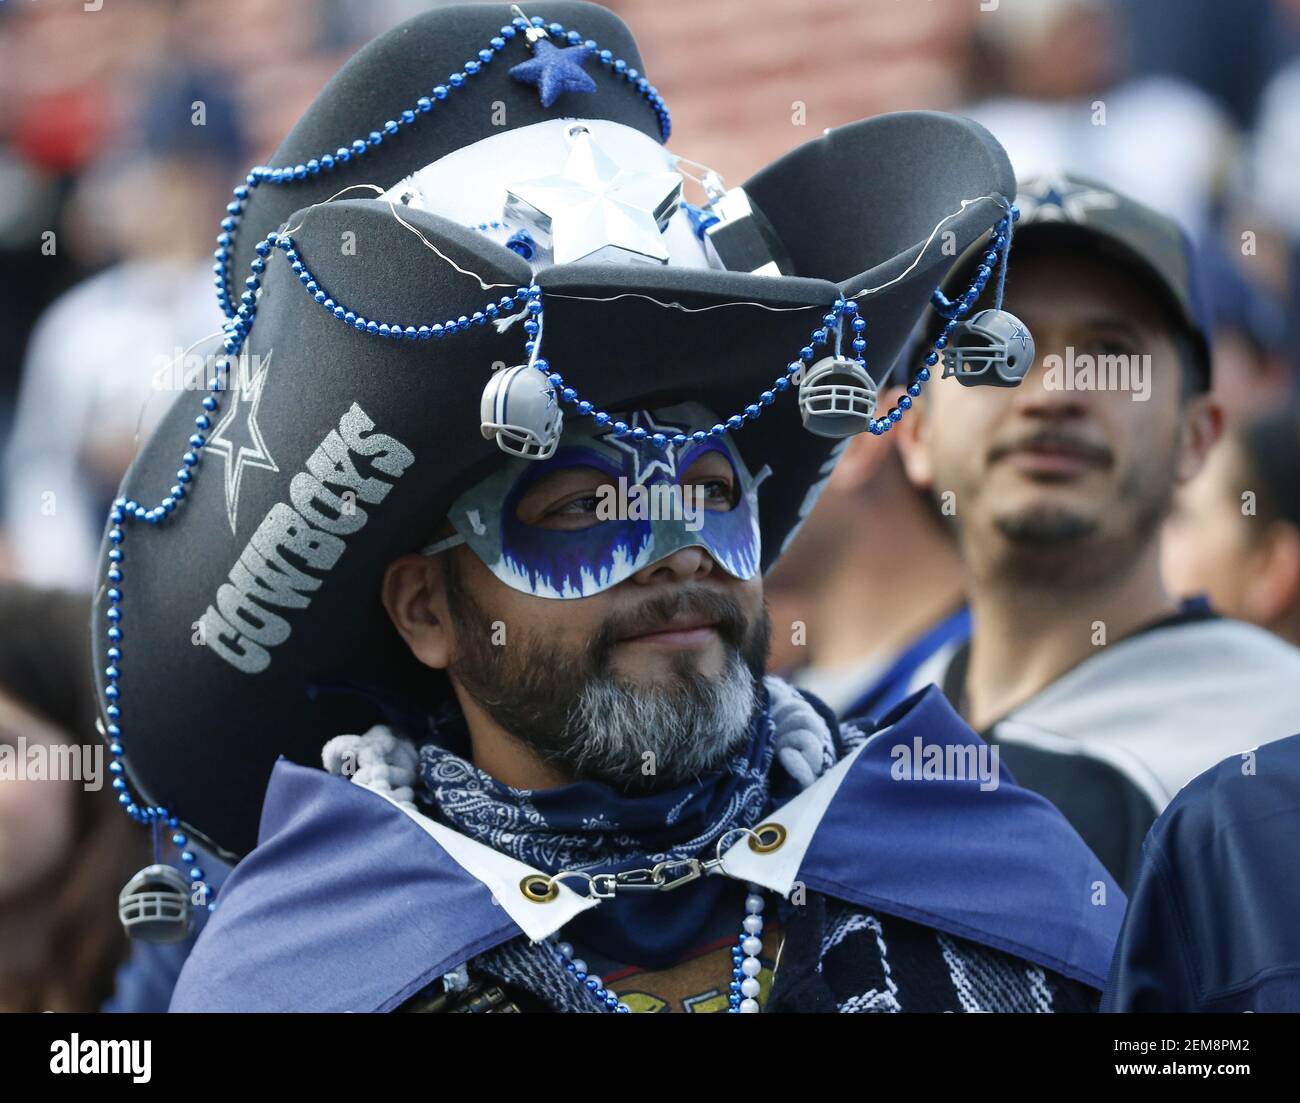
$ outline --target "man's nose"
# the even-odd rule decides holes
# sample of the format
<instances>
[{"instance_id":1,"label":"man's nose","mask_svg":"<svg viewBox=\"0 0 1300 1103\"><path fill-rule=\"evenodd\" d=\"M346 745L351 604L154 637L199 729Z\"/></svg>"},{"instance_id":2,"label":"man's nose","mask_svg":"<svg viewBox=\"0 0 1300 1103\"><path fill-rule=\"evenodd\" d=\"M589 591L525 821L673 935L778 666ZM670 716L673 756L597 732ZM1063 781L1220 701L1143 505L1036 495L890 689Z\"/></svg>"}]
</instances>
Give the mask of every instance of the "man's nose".
<instances>
[{"instance_id":1,"label":"man's nose","mask_svg":"<svg viewBox=\"0 0 1300 1103\"><path fill-rule=\"evenodd\" d=\"M1084 416L1089 410L1088 392L1065 388L1064 383L1064 370L1067 353L1050 348L1040 352L1030 370L1013 393L1013 407L1020 415L1048 419L1063 419Z\"/></svg>"},{"instance_id":2,"label":"man's nose","mask_svg":"<svg viewBox=\"0 0 1300 1103\"><path fill-rule=\"evenodd\" d=\"M651 563L634 573L631 580L642 585L670 581L689 581L706 578L715 568L715 560L703 546L688 546L677 550L663 558Z\"/></svg>"}]
</instances>

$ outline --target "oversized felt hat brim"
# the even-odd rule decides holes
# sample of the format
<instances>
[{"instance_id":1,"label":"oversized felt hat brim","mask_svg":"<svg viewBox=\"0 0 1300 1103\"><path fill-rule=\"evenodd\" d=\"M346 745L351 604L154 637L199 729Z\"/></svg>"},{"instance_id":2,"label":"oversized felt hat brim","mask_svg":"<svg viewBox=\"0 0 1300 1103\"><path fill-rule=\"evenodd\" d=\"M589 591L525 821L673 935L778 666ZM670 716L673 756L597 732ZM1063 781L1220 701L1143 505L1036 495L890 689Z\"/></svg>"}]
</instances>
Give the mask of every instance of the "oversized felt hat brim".
<instances>
[{"instance_id":1,"label":"oversized felt hat brim","mask_svg":"<svg viewBox=\"0 0 1300 1103\"><path fill-rule=\"evenodd\" d=\"M246 407L231 426L231 453L204 452L182 504L160 524L125 523L122 545L106 536L103 552L122 551L117 601L99 588L92 625L97 670L110 665L104 630L111 607L121 611L120 697L100 701L120 708L126 769L137 799L165 806L214 849L236 857L254 846L262 794L277 756L319 766L321 745L331 736L427 709L446 684L411 658L381 608L378 588L386 564L430 538L454 497L503 459L498 447L479 433L479 397L494 363L521 362L523 330L485 325L435 341L393 340L355 331L312 300L277 249L269 258L246 351L264 370L251 427ZM544 355L578 393L605 410L627 410L696 399L725 417L746 407L780 375L838 296L876 289L858 300L867 325L869 367L890 364L954 259L1002 216L1015 182L1000 146L975 123L938 114L912 112L845 126L790 153L746 184L790 251L798 276L777 278L705 269L579 263L532 272L517 255L444 218L373 199L343 199L285 213L298 254L330 297L370 319L419 325L466 315L533 281L544 290ZM829 469L835 443L804 431L792 388L733 437L751 469L772 468L759 497L765 570L808 511ZM341 440L359 477L376 480L355 504L362 523L335 539L337 555L329 566L280 550L304 585L266 589L265 536L295 502L294 479L313 474ZM203 394L180 394L124 479L121 496L152 507L173 483ZM210 637L233 587L244 610L262 608L283 638L265 646L266 666L246 671L221 656L247 645L225 633ZM414 458L400 470L381 467L380 435L393 438ZM356 248L339 249L346 232Z\"/></svg>"}]
</instances>

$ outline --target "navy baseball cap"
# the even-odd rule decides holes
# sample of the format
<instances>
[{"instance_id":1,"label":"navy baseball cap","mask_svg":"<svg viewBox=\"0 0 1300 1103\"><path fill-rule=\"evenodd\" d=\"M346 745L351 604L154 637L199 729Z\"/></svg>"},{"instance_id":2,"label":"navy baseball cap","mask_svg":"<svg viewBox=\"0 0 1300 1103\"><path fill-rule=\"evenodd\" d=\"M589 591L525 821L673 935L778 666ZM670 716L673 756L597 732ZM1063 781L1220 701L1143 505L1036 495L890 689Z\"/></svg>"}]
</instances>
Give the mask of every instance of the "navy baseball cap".
<instances>
[{"instance_id":1,"label":"navy baseball cap","mask_svg":"<svg viewBox=\"0 0 1300 1103\"><path fill-rule=\"evenodd\" d=\"M1054 172L1019 181L1016 203L1021 215L1014 228L1011 269L1014 273L1015 246L1033 241L1035 249L1059 244L1061 248L1085 251L1116 261L1150 283L1183 326L1196 354L1203 390L1209 390L1211 379L1212 312L1205 280L1189 237L1178 222L1094 179L1072 173Z\"/></svg>"},{"instance_id":2,"label":"navy baseball cap","mask_svg":"<svg viewBox=\"0 0 1300 1103\"><path fill-rule=\"evenodd\" d=\"M1008 279L1014 284L1017 250L1054 251L1091 254L1132 272L1151 289L1189 341L1202 391L1210 390L1213 317L1205 273L1188 235L1176 221L1096 180L1072 173L1054 172L1019 180L1016 203L1021 214L1014 227ZM920 355L936 338L945 320L931 316L922 320L894 370L901 379L912 380L921 366ZM987 245L985 240L969 248L945 282L944 289L951 293L965 286ZM992 281L975 310L993 306Z\"/></svg>"}]
</instances>

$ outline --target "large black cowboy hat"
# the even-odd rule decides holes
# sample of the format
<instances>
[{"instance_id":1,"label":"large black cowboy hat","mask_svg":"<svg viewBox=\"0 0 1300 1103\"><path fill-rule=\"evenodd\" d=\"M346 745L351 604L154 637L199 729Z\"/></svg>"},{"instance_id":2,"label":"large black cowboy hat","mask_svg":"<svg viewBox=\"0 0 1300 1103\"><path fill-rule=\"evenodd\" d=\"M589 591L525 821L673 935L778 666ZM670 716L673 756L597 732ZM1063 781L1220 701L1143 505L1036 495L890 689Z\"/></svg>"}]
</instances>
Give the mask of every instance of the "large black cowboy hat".
<instances>
[{"instance_id":1,"label":"large black cowboy hat","mask_svg":"<svg viewBox=\"0 0 1300 1103\"><path fill-rule=\"evenodd\" d=\"M726 417L759 401L841 296L854 296L867 323L867 364L878 376L890 365L956 257L1005 216L1015 181L1002 148L976 123L935 113L900 113L840 127L792 151L744 185L788 251L794 276L775 276L671 266L579 263L533 270L522 257L457 222L383 199L330 196L354 183L391 187L418 168L488 134L485 103L504 101L512 127L566 116L614 120L659 138L660 113L610 68L592 64L597 94L563 93L549 109L506 71L530 53L520 35L464 87L437 109L354 163L277 185L262 183L241 206L228 277L233 302L256 261L261 291L243 349L249 369L209 413L202 392L182 393L129 469L104 542L104 578L92 614L96 661L109 740L120 745L135 807L164 806L194 834L229 857L254 846L263 790L278 755L316 766L325 740L411 708L427 708L441 681L409 655L381 609L378 589L385 565L428 539L456 496L504 458L480 433L479 398L494 364L522 361L523 325L475 324L444 338L383 337L334 316L335 305L382 324L420 327L491 308L503 317L523 306L516 289L542 288L545 357L571 388L603 410L629 410L693 399ZM511 19L505 4L436 8L364 48L331 82L271 162L294 167L380 127L482 47ZM750 469L772 468L759 496L763 569L770 567L809 509L836 456L836 442L804 431L792 386L733 436ZM537 10L641 67L628 32L612 13L594 5L557 1Z\"/></svg>"}]
</instances>

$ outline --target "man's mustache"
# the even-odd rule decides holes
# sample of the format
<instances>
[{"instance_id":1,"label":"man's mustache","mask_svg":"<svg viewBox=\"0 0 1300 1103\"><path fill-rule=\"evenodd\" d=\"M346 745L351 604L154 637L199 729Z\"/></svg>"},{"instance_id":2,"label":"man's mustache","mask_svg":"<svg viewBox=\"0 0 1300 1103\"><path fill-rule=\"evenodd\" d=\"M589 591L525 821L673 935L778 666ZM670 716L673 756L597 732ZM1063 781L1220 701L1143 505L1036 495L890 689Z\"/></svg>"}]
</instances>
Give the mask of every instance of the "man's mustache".
<instances>
[{"instance_id":1,"label":"man's mustache","mask_svg":"<svg viewBox=\"0 0 1300 1103\"><path fill-rule=\"evenodd\" d=\"M728 596L703 587L688 587L647 600L635 609L611 614L596 632L591 645L592 655L603 658L617 641L666 629L674 618L689 616L699 617L711 621L724 642L738 648L746 637L748 621L741 606Z\"/></svg>"},{"instance_id":2,"label":"man's mustache","mask_svg":"<svg viewBox=\"0 0 1300 1103\"><path fill-rule=\"evenodd\" d=\"M1012 440L996 444L988 450L988 463L993 463L1015 452L1039 449L1077 456L1099 467L1110 467L1114 461L1113 452L1106 445L1087 440L1080 435L1056 428L1043 428Z\"/></svg>"}]
</instances>

